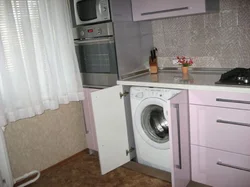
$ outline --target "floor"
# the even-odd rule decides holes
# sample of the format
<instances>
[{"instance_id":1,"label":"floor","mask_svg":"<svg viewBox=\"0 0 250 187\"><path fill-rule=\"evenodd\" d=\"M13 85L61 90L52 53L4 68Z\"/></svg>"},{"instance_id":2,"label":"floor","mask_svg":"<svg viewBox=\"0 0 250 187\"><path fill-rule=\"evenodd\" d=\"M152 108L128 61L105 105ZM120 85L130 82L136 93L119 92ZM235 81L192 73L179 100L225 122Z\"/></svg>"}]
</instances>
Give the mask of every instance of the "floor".
<instances>
[{"instance_id":1,"label":"floor","mask_svg":"<svg viewBox=\"0 0 250 187\"><path fill-rule=\"evenodd\" d=\"M62 164L60 164L43 172L39 180L28 187L171 187L171 185L164 181L144 175L140 173L121 167L105 175L104 176L100 175L100 167L98 157L94 155L90 155L85 151L70 159Z\"/></svg>"}]
</instances>

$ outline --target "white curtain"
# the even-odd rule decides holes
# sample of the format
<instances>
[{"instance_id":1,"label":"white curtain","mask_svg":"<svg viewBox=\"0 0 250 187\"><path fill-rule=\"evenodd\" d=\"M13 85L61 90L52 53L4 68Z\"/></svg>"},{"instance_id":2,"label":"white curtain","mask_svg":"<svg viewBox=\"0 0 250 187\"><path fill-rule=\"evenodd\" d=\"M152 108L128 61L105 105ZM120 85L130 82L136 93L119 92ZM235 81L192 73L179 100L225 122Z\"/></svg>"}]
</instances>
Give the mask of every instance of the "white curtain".
<instances>
[{"instance_id":1,"label":"white curtain","mask_svg":"<svg viewBox=\"0 0 250 187\"><path fill-rule=\"evenodd\" d=\"M3 126L10 122L29 117L42 113L47 109L57 109L60 104L66 104L72 101L84 100L84 97L78 64L74 46L70 14L67 0L0 0L0 126Z\"/></svg>"}]
</instances>

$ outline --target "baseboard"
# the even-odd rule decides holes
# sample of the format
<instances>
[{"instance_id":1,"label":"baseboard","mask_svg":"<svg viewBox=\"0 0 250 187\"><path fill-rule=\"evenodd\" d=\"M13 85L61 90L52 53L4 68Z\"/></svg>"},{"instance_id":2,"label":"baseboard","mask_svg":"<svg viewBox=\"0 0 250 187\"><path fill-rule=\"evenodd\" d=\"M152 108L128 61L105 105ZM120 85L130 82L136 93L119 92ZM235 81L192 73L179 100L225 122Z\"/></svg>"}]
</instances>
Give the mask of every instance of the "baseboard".
<instances>
[{"instance_id":1,"label":"baseboard","mask_svg":"<svg viewBox=\"0 0 250 187\"><path fill-rule=\"evenodd\" d=\"M130 169L137 172L153 177L160 179L164 181L172 183L171 182L171 173L157 169L147 166L140 164L136 162L131 161L126 164L122 166L125 168Z\"/></svg>"},{"instance_id":2,"label":"baseboard","mask_svg":"<svg viewBox=\"0 0 250 187\"><path fill-rule=\"evenodd\" d=\"M188 184L188 186L186 187L213 187L211 186L210 186L199 183L192 181Z\"/></svg>"}]
</instances>

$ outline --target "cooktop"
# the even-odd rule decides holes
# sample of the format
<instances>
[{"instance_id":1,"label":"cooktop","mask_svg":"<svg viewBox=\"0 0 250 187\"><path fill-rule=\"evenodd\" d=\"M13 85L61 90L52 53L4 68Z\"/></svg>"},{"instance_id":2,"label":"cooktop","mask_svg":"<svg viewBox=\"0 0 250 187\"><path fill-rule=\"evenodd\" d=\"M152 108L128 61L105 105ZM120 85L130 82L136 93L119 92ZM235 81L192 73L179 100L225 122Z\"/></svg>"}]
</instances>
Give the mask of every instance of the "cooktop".
<instances>
[{"instance_id":1,"label":"cooktop","mask_svg":"<svg viewBox=\"0 0 250 187\"><path fill-rule=\"evenodd\" d=\"M221 77L219 81L214 84L219 84L236 85L241 85L250 86L250 69L242 68L235 68L221 75Z\"/></svg>"}]
</instances>

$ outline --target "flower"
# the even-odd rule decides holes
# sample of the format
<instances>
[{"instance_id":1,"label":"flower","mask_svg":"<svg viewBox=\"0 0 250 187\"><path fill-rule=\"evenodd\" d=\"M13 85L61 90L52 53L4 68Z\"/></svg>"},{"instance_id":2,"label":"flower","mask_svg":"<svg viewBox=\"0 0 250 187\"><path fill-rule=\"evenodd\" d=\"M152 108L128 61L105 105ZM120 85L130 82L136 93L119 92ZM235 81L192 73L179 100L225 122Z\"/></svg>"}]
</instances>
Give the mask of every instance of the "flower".
<instances>
[{"instance_id":1,"label":"flower","mask_svg":"<svg viewBox=\"0 0 250 187\"><path fill-rule=\"evenodd\" d=\"M191 58L187 58L184 56L181 57L177 56L178 62L178 64L183 66L184 67L188 67L193 65L193 60Z\"/></svg>"}]
</instances>

